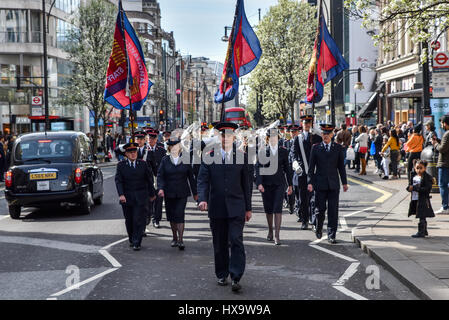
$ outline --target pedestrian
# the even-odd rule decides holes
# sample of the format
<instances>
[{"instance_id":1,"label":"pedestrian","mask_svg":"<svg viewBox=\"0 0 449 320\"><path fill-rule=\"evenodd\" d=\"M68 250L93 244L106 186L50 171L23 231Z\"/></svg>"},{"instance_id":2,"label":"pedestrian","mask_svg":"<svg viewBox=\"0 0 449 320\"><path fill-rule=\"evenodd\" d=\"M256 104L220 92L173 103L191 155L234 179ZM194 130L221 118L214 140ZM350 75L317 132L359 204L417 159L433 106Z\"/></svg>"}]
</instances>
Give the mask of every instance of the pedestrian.
<instances>
[{"instance_id":1,"label":"pedestrian","mask_svg":"<svg viewBox=\"0 0 449 320\"><path fill-rule=\"evenodd\" d=\"M400 154L399 152L400 148L399 141L395 128L390 129L390 137L385 145L382 150L381 153L385 152L388 147L390 148L390 158L393 174L393 179L398 179L398 163ZM389 179L388 175L387 175L382 179Z\"/></svg>"},{"instance_id":2,"label":"pedestrian","mask_svg":"<svg viewBox=\"0 0 449 320\"><path fill-rule=\"evenodd\" d=\"M245 221L249 221L252 215L251 200L252 192L248 176L248 163L245 154L239 154L234 145L235 136L233 131L239 127L233 123L221 122L214 127L221 133L221 154L216 156L222 161L218 163L214 162L209 164L204 161L201 165L198 178L199 206L201 211L208 211L213 240L215 268L215 272L219 285L223 286L227 284L227 278L230 274L232 281L232 291L236 292L241 289L240 281L245 270L246 258L243 240L243 232ZM243 159L243 163L237 163L236 158ZM214 158L216 149L209 154Z\"/></svg>"},{"instance_id":3,"label":"pedestrian","mask_svg":"<svg viewBox=\"0 0 449 320\"><path fill-rule=\"evenodd\" d=\"M381 131L380 129L376 129L375 134L374 143L373 141L375 148L375 153L373 157L374 161L375 161L377 170L374 172L377 174L381 172L382 168L382 163L381 165L382 160L382 156L380 155L382 148L383 144L383 140Z\"/></svg>"},{"instance_id":4,"label":"pedestrian","mask_svg":"<svg viewBox=\"0 0 449 320\"><path fill-rule=\"evenodd\" d=\"M130 246L136 251L140 250L143 234L145 230L148 203L148 199L155 200L155 190L153 184L153 176L147 165L144 161L137 159L137 143L127 143L124 148L127 159L118 163L115 177L115 181L117 190L125 219L125 223L128 235Z\"/></svg>"},{"instance_id":5,"label":"pedestrian","mask_svg":"<svg viewBox=\"0 0 449 320\"><path fill-rule=\"evenodd\" d=\"M171 135L171 131L165 130L162 134L163 139L161 143L163 144L165 149L167 150L167 141L170 139Z\"/></svg>"},{"instance_id":6,"label":"pedestrian","mask_svg":"<svg viewBox=\"0 0 449 320\"><path fill-rule=\"evenodd\" d=\"M280 245L280 231L282 220L282 207L285 189L288 187L287 193L289 197L293 193L292 184L292 170L289 161L289 153L287 149L278 145L278 133L276 129L271 129L266 134L267 147L260 152L265 152L265 156L271 161L263 165L259 160L256 164L256 184L262 195L263 204L269 229L267 239L269 241L273 241L273 216L275 226L274 241L275 245ZM261 174L261 168L264 170L273 170L270 174ZM278 163L272 164L271 160ZM275 172L273 166L276 168Z\"/></svg>"},{"instance_id":7,"label":"pedestrian","mask_svg":"<svg viewBox=\"0 0 449 320\"><path fill-rule=\"evenodd\" d=\"M388 146L385 150L385 151L380 153L381 157L382 157L381 164L383 171L384 175L383 179L385 180L389 179L389 166L391 161L390 158L391 148ZM382 150L387 145L388 139L389 138L385 137L383 139ZM379 175L380 176L381 176L382 172L380 170Z\"/></svg>"},{"instance_id":8,"label":"pedestrian","mask_svg":"<svg viewBox=\"0 0 449 320\"><path fill-rule=\"evenodd\" d=\"M427 165L427 161L415 159L414 162L414 170L411 174L407 191L411 192L411 203L410 201L408 216L414 215L419 218L418 231L416 234L412 235L412 237L417 238L428 236L427 225L426 218L430 218L435 217L430 200L430 194L433 183L433 178L426 171Z\"/></svg>"},{"instance_id":9,"label":"pedestrian","mask_svg":"<svg viewBox=\"0 0 449 320\"><path fill-rule=\"evenodd\" d=\"M429 146L433 146L432 142L435 136L436 140L437 138L437 134L435 129L435 125L433 121L427 121L425 125L426 130L424 147L425 148Z\"/></svg>"},{"instance_id":10,"label":"pedestrian","mask_svg":"<svg viewBox=\"0 0 449 320\"><path fill-rule=\"evenodd\" d=\"M359 173L360 171L360 157L359 148L360 144L357 143L356 140L360 133L359 129L357 125L354 125L352 129L352 142L351 142L353 150L354 150L355 154L355 159L353 162L353 166L350 168L355 170L354 171L354 172Z\"/></svg>"},{"instance_id":11,"label":"pedestrian","mask_svg":"<svg viewBox=\"0 0 449 320\"><path fill-rule=\"evenodd\" d=\"M288 128L290 135L289 140L284 141L284 146L287 150L288 152L291 150L295 140L298 135L300 130L303 130L303 127L298 125L290 125ZM288 194L290 195L285 194L288 204L289 214L293 214L295 210L299 218L299 212L300 208L299 201L299 193L297 197L295 193ZM290 170L291 178L293 178L293 170ZM290 168L292 165L292 161L290 161ZM289 160L291 160L290 157Z\"/></svg>"},{"instance_id":12,"label":"pedestrian","mask_svg":"<svg viewBox=\"0 0 449 320\"><path fill-rule=\"evenodd\" d=\"M341 126L341 130L337 133L335 140L338 144L342 145L343 149L344 149L345 159L345 166L346 164L346 152L348 148L351 144L351 140L352 136L351 133L347 128L346 124L342 124Z\"/></svg>"},{"instance_id":13,"label":"pedestrian","mask_svg":"<svg viewBox=\"0 0 449 320\"><path fill-rule=\"evenodd\" d=\"M326 210L327 208L328 222L328 242L332 244L336 243L336 235L338 224L338 209L339 205L340 179L343 185L344 193L348 190L347 178L344 163L344 156L342 146L330 140L332 140L334 126L327 124L321 124L323 142L312 147L310 158L310 165L308 173L308 189L310 193L315 189L316 199L316 215L315 232L318 239L321 239Z\"/></svg>"},{"instance_id":14,"label":"pedestrian","mask_svg":"<svg viewBox=\"0 0 449 320\"><path fill-rule=\"evenodd\" d=\"M147 133L144 131L136 131L134 134L135 141L138 145L138 151L137 149L138 154L137 159L142 160L146 162L148 155L146 143L146 137Z\"/></svg>"},{"instance_id":15,"label":"pedestrian","mask_svg":"<svg viewBox=\"0 0 449 320\"><path fill-rule=\"evenodd\" d=\"M440 193L442 201L442 207L434 213L439 214L449 214L449 187L448 189L449 181L449 115L444 115L440 120L441 127L445 131L439 143L435 135L432 142L434 146L436 151L438 151L438 162L437 160L438 176L439 179L438 184L440 189Z\"/></svg>"},{"instance_id":16,"label":"pedestrian","mask_svg":"<svg viewBox=\"0 0 449 320\"><path fill-rule=\"evenodd\" d=\"M366 175L366 155L368 151L368 140L369 138L367 133L366 132L366 127L364 126L360 126L359 129L359 136L355 138L355 142L357 143L356 149L358 149L359 157L362 167L362 171L358 174L361 175Z\"/></svg>"},{"instance_id":17,"label":"pedestrian","mask_svg":"<svg viewBox=\"0 0 449 320\"><path fill-rule=\"evenodd\" d=\"M170 222L173 238L171 242L171 247L177 247L181 250L184 250L185 246L183 242L183 237L185 225L185 211L188 197L192 195L195 201L198 201L197 188L197 183L194 177L192 166L188 163L183 163L181 157L182 148L180 139L175 137L167 141L168 154L162 160L159 167L157 177L157 182L158 196L165 199L165 205L167 220Z\"/></svg>"},{"instance_id":18,"label":"pedestrian","mask_svg":"<svg viewBox=\"0 0 449 320\"><path fill-rule=\"evenodd\" d=\"M112 151L114 147L114 140L113 138L110 130L108 130L106 136L106 152L105 152L108 163L111 160L112 156Z\"/></svg>"},{"instance_id":19,"label":"pedestrian","mask_svg":"<svg viewBox=\"0 0 449 320\"><path fill-rule=\"evenodd\" d=\"M311 115L304 115L300 117L302 121L303 131L294 141L293 145L290 151L290 161L293 166L293 178L292 180L296 199L296 204L299 210L297 211L298 221L302 223L301 230L307 230L309 222L313 222L314 216L314 193L307 190L307 175L309 168L310 153L313 145L322 142L322 138L318 135L312 132L313 121L314 117Z\"/></svg>"},{"instance_id":20,"label":"pedestrian","mask_svg":"<svg viewBox=\"0 0 449 320\"><path fill-rule=\"evenodd\" d=\"M159 167L162 160L166 155L166 151L163 146L157 143L158 139L159 132L156 130L151 128L147 130L149 138L148 152L147 163L149 163L156 178L158 173ZM162 216L163 198L158 196L154 201L150 201L149 214L147 222L147 226L150 222L150 218L154 228L160 228L160 223ZM157 189L156 194L160 191ZM154 187L157 188L157 186Z\"/></svg>"},{"instance_id":21,"label":"pedestrian","mask_svg":"<svg viewBox=\"0 0 449 320\"><path fill-rule=\"evenodd\" d=\"M414 159L420 159L423 148L424 143L424 139L422 135L422 124L420 123L414 127L412 134L406 143L406 147L408 154L407 172L409 181L414 167Z\"/></svg>"},{"instance_id":22,"label":"pedestrian","mask_svg":"<svg viewBox=\"0 0 449 320\"><path fill-rule=\"evenodd\" d=\"M5 137L2 135L0 135L0 182L4 182L4 175L6 164L6 156L4 142L5 144Z\"/></svg>"}]
</instances>

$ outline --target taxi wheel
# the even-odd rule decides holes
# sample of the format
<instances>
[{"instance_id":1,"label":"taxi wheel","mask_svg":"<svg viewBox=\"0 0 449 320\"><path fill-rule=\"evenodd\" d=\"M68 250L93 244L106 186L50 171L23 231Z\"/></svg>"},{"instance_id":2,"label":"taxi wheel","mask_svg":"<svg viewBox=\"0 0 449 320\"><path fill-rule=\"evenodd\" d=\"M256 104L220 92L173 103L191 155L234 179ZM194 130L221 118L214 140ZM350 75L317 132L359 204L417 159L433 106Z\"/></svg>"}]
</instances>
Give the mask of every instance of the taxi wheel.
<instances>
[{"instance_id":1,"label":"taxi wheel","mask_svg":"<svg viewBox=\"0 0 449 320\"><path fill-rule=\"evenodd\" d=\"M91 213L91 211L93 204L92 194L90 190L88 190L84 195L83 200L80 207L81 214L83 214L87 215Z\"/></svg>"},{"instance_id":2,"label":"taxi wheel","mask_svg":"<svg viewBox=\"0 0 449 320\"><path fill-rule=\"evenodd\" d=\"M19 219L20 217L21 211L21 207L19 206L9 206L9 213L11 218L14 219Z\"/></svg>"}]
</instances>

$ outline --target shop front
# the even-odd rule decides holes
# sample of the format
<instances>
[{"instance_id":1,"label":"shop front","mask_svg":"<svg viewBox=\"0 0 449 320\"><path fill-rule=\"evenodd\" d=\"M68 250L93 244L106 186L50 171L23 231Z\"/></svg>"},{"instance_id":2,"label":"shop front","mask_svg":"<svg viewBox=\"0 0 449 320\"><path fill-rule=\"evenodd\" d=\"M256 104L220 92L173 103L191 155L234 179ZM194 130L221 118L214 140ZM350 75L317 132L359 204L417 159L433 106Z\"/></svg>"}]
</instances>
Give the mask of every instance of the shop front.
<instances>
[{"instance_id":1,"label":"shop front","mask_svg":"<svg viewBox=\"0 0 449 320\"><path fill-rule=\"evenodd\" d=\"M74 130L74 123L73 119L61 118L63 117L55 116L49 116L50 128L51 131L55 131ZM45 116L30 116L28 117L31 121L31 131L34 132L41 132L45 131Z\"/></svg>"}]
</instances>

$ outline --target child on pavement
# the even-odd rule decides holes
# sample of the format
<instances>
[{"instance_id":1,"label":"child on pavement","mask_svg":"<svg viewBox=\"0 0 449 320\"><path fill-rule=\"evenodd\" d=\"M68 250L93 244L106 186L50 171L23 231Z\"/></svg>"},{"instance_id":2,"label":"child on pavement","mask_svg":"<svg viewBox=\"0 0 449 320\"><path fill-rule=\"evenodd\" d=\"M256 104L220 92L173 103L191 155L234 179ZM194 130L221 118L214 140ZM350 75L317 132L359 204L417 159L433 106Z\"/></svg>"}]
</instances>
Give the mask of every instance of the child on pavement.
<instances>
[{"instance_id":1,"label":"child on pavement","mask_svg":"<svg viewBox=\"0 0 449 320\"><path fill-rule=\"evenodd\" d=\"M386 180L388 179L389 175L389 166L391 161L390 160L390 148L388 147L385 151L380 153L380 154L382 158L381 163L381 167L382 165L384 175L383 179ZM387 144L388 138L389 137L384 137L383 140L382 149ZM381 176L381 174L383 173L379 172L379 176Z\"/></svg>"},{"instance_id":2,"label":"child on pavement","mask_svg":"<svg viewBox=\"0 0 449 320\"><path fill-rule=\"evenodd\" d=\"M415 238L420 238L428 235L426 218L430 218L435 216L430 202L430 193L432 188L433 178L426 172L427 162L423 160L414 159L414 171L410 174L409 186L407 187L407 191L411 192L411 200L409 208L408 216L415 215L418 219L419 217L418 232L411 236Z\"/></svg>"}]
</instances>

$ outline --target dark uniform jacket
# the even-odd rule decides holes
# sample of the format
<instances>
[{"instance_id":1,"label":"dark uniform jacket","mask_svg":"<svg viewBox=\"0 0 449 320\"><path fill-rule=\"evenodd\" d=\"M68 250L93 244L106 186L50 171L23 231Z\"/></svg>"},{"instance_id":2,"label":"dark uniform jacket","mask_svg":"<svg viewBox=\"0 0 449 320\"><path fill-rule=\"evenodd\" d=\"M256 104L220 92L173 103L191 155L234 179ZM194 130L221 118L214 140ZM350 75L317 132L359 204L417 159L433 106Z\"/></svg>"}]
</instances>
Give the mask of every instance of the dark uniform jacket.
<instances>
[{"instance_id":1,"label":"dark uniform jacket","mask_svg":"<svg viewBox=\"0 0 449 320\"><path fill-rule=\"evenodd\" d=\"M266 168L270 167L270 162L264 165L263 165L258 161L255 166L256 180L256 185L285 185L287 181L288 186L292 186L292 171L291 166L288 160L289 153L286 148L282 147L278 147L277 155L275 156L278 161L277 170L274 174L270 175L260 175L260 167ZM269 157L271 152L269 145L266 149L266 156Z\"/></svg>"},{"instance_id":2,"label":"dark uniform jacket","mask_svg":"<svg viewBox=\"0 0 449 320\"><path fill-rule=\"evenodd\" d=\"M293 163L295 160L298 161L303 171L303 173L301 176L306 176L307 174L304 162L299 144L299 139L303 139L303 133L295 137L295 138L292 146L290 150L289 159L290 157L290 163ZM310 169L310 157L312 146L315 144L321 143L322 139L319 135L309 132L307 135L307 139L304 139L303 142L304 151L307 161ZM293 174L293 184L297 186L299 177L295 171Z\"/></svg>"},{"instance_id":3,"label":"dark uniform jacket","mask_svg":"<svg viewBox=\"0 0 449 320\"><path fill-rule=\"evenodd\" d=\"M142 151L141 153L141 149L139 146L137 150L138 154L137 159L142 160L144 156L147 151L147 144L145 144L142 150Z\"/></svg>"},{"instance_id":4,"label":"dark uniform jacket","mask_svg":"<svg viewBox=\"0 0 449 320\"><path fill-rule=\"evenodd\" d=\"M409 185L413 186L413 192L414 191L418 192L418 199L416 204L416 201L411 201L409 208L408 216L415 215L416 213L416 218L420 218L435 217L431 204L430 199L430 193L432 188L433 182L433 178L425 171L419 186L414 186L413 185L413 179L416 175L416 171L412 171L410 176ZM408 185L407 190L408 192Z\"/></svg>"},{"instance_id":5,"label":"dark uniform jacket","mask_svg":"<svg viewBox=\"0 0 449 320\"><path fill-rule=\"evenodd\" d=\"M153 174L145 162L141 160L136 160L136 168L131 167L128 160L124 160L118 163L115 178L116 187L119 196L124 194L127 204L132 205L140 205L147 204L149 197L155 196L155 192L153 184Z\"/></svg>"},{"instance_id":6,"label":"dark uniform jacket","mask_svg":"<svg viewBox=\"0 0 449 320\"><path fill-rule=\"evenodd\" d=\"M348 183L344 163L344 150L342 146L334 142L331 142L330 147L330 151L325 151L324 143L320 143L313 146L311 151L308 176L308 184L312 184L315 190L340 190L340 183L339 174L343 185Z\"/></svg>"},{"instance_id":7,"label":"dark uniform jacket","mask_svg":"<svg viewBox=\"0 0 449 320\"><path fill-rule=\"evenodd\" d=\"M171 160L171 156L166 155L160 164L157 176L157 183L158 189L164 191L165 198L180 198L189 197L192 191L195 196L197 193L197 185L193 174L193 170L190 164L183 164L180 157L178 161L178 165L175 165Z\"/></svg>"},{"instance_id":8,"label":"dark uniform jacket","mask_svg":"<svg viewBox=\"0 0 449 320\"><path fill-rule=\"evenodd\" d=\"M213 163L211 164L201 163L198 179L198 187L199 203L204 201L208 203L208 214L209 218L223 218L244 217L246 211L251 211L251 201L252 189L249 182L249 173L246 153L244 156L245 164L236 164L236 156L237 152L234 146L233 153L233 164Z\"/></svg>"},{"instance_id":9,"label":"dark uniform jacket","mask_svg":"<svg viewBox=\"0 0 449 320\"><path fill-rule=\"evenodd\" d=\"M163 158L167 155L167 153L164 147L157 144L156 143L154 151L150 150L151 146L148 146L148 151L147 162L148 164L152 169L154 175L157 176L159 167L161 163Z\"/></svg>"}]
</instances>

